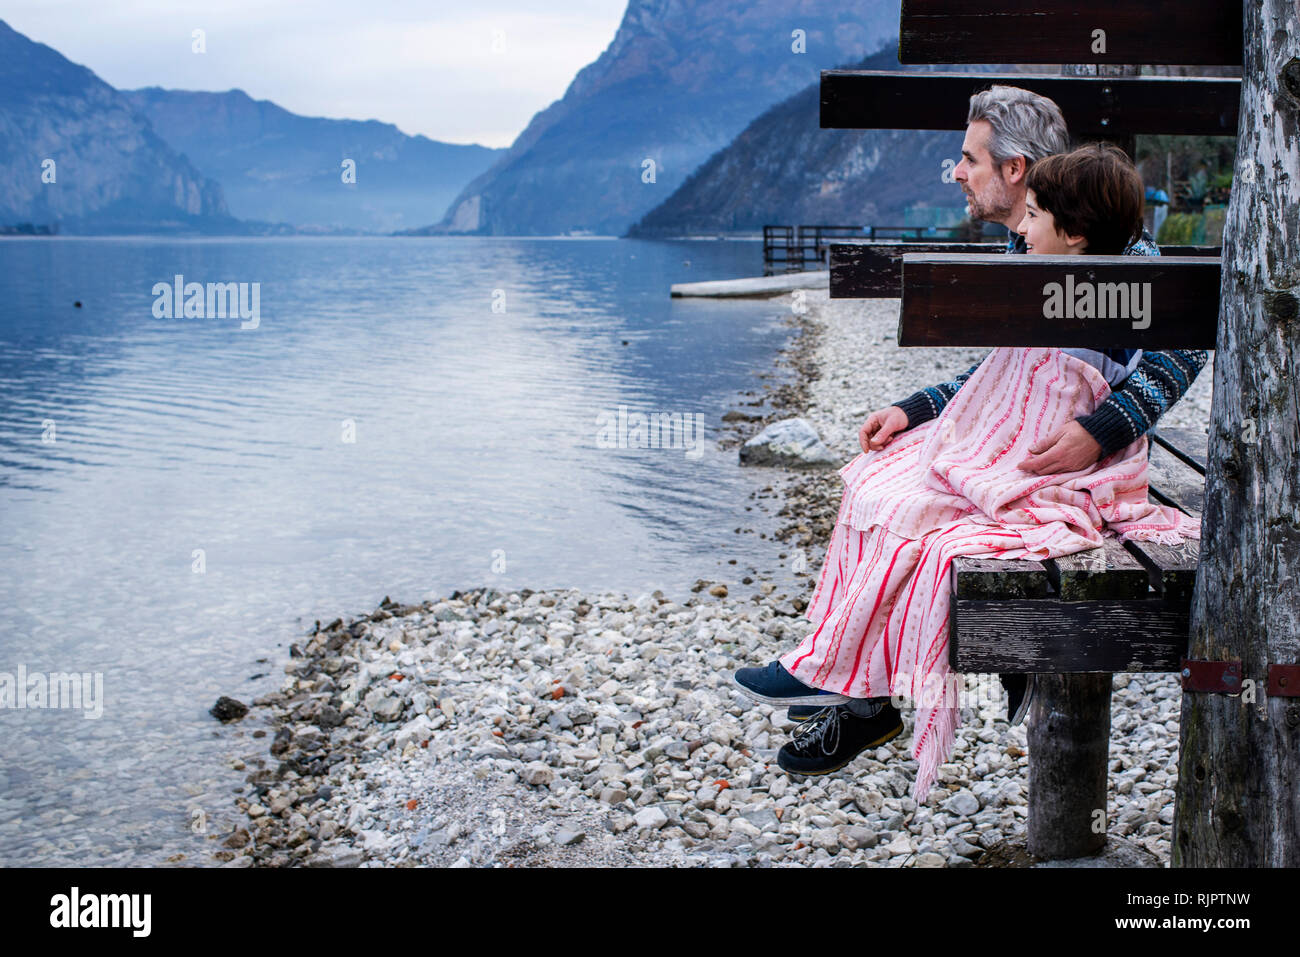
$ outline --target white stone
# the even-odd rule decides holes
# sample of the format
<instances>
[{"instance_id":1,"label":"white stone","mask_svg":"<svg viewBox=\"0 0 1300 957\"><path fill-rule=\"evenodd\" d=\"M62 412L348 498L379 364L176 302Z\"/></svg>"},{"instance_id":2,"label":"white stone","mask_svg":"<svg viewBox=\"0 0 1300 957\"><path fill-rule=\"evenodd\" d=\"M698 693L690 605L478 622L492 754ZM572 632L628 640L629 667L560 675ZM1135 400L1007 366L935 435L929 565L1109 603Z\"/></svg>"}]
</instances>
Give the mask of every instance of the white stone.
<instances>
[{"instance_id":1,"label":"white stone","mask_svg":"<svg viewBox=\"0 0 1300 957\"><path fill-rule=\"evenodd\" d=\"M646 829L658 829L664 826L668 821L667 815L660 809L656 807L647 807L642 809L636 814L634 819L637 826Z\"/></svg>"},{"instance_id":2,"label":"white stone","mask_svg":"<svg viewBox=\"0 0 1300 957\"><path fill-rule=\"evenodd\" d=\"M803 418L792 418L773 423L745 443L740 450L740 460L743 464L756 465L783 465L801 468L834 468L841 464L840 460L822 441L815 428Z\"/></svg>"}]
</instances>

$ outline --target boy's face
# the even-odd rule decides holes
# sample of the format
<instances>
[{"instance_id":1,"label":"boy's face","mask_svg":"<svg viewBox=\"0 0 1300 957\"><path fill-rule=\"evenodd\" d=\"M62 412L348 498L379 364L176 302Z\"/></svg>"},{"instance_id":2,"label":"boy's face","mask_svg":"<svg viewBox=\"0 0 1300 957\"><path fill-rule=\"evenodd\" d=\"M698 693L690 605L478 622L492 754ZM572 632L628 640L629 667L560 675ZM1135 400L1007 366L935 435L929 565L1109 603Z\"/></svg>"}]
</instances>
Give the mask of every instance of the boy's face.
<instances>
[{"instance_id":1,"label":"boy's face","mask_svg":"<svg viewBox=\"0 0 1300 957\"><path fill-rule=\"evenodd\" d=\"M1086 239L1082 236L1066 236L1058 233L1053 214L1039 206L1033 190L1027 190L1025 214L1015 231L1025 237L1028 254L1055 255L1082 254L1086 248Z\"/></svg>"}]
</instances>

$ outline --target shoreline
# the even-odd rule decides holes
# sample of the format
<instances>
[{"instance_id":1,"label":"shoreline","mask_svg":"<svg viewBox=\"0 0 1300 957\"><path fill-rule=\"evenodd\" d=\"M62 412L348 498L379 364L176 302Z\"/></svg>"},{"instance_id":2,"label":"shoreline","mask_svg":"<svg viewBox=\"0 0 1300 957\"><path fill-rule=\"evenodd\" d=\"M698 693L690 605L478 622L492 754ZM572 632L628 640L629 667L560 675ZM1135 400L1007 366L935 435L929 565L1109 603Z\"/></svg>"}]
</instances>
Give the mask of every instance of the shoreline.
<instances>
[{"instance_id":1,"label":"shoreline","mask_svg":"<svg viewBox=\"0 0 1300 957\"><path fill-rule=\"evenodd\" d=\"M745 700L729 685L734 668L765 664L804 634L807 607L843 488L837 472L772 468L768 489L780 530L774 535L782 563L802 562L798 591L758 577L748 598L702 578L680 603L661 594L476 588L412 606L386 601L371 614L336 620L291 647L282 690L256 699L247 717L229 729L234 768L250 772L236 803L240 820L206 862L226 866L1003 866L1022 862L1027 798L1026 727L1008 728L1000 688L964 710L953 752L924 805L909 798L917 764L911 757L913 710L904 708L904 732L885 746L865 751L843 772L816 778L788 777L774 762L793 725L782 711ZM823 291L773 297L790 308L799 333L774 361L794 378L767 390L765 414L725 418L717 447L734 448L769 422L799 414L813 424L832 451L846 462L857 452L857 429L868 412L965 370L987 349L900 349L895 342L898 300L830 300ZM1174 675L1116 675L1113 710L1108 834L1150 866L1168 866L1181 692ZM1212 359L1166 424L1208 420Z\"/></svg>"}]
</instances>

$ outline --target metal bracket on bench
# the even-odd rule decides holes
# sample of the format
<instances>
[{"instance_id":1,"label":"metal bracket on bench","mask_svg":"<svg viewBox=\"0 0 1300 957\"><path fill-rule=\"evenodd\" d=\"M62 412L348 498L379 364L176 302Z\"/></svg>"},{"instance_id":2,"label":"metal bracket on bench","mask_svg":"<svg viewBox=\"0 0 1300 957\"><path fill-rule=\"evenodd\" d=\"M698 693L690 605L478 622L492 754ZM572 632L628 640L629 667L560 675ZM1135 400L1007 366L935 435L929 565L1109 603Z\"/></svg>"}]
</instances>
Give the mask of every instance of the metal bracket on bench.
<instances>
[{"instance_id":1,"label":"metal bracket on bench","mask_svg":"<svg viewBox=\"0 0 1300 957\"><path fill-rule=\"evenodd\" d=\"M1268 668L1267 687L1267 694L1271 697L1287 696L1292 697L1300 697L1300 664L1270 664Z\"/></svg>"},{"instance_id":2,"label":"metal bracket on bench","mask_svg":"<svg viewBox=\"0 0 1300 957\"><path fill-rule=\"evenodd\" d=\"M1183 691L1237 694L1242 691L1242 666L1240 661L1212 660L1199 660L1182 658L1181 680ZM1300 688L1300 675L1291 678L1287 683Z\"/></svg>"}]
</instances>

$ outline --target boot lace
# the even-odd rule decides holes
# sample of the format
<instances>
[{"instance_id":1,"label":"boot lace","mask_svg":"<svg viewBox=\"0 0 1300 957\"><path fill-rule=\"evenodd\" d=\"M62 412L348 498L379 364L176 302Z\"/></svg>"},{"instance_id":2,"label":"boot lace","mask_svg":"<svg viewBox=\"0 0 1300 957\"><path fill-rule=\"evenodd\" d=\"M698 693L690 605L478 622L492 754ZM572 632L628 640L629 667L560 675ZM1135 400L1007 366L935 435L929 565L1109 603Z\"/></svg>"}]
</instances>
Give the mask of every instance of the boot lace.
<instances>
[{"instance_id":1,"label":"boot lace","mask_svg":"<svg viewBox=\"0 0 1300 957\"><path fill-rule=\"evenodd\" d=\"M827 756L834 754L838 747L840 738L842 706L832 706L808 723L811 727L806 727L802 730L796 729L794 739L797 748L806 753L816 746Z\"/></svg>"}]
</instances>

